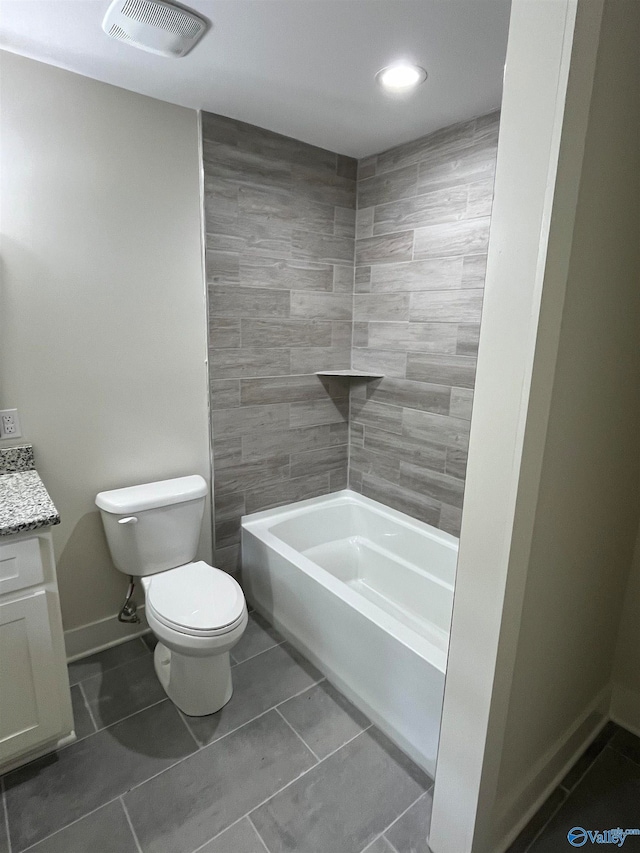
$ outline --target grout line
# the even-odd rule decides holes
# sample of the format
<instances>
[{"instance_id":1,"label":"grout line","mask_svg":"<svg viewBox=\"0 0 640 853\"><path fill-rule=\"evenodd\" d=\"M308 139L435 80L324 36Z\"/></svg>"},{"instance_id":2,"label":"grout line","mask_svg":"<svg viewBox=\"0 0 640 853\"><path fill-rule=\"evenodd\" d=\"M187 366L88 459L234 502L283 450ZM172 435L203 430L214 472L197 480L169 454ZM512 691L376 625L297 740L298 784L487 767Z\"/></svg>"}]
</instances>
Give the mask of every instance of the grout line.
<instances>
[{"instance_id":1,"label":"grout line","mask_svg":"<svg viewBox=\"0 0 640 853\"><path fill-rule=\"evenodd\" d=\"M77 686L78 686L85 706L88 712L91 721L94 728L94 735L98 730L98 726L93 714L93 712L90 706L81 682L79 682Z\"/></svg>"},{"instance_id":2,"label":"grout line","mask_svg":"<svg viewBox=\"0 0 640 853\"><path fill-rule=\"evenodd\" d=\"M128 811L122 795L118 798L121 805L131 832L135 841L138 853L143 853L143 851L136 832L134 828Z\"/></svg>"},{"instance_id":3,"label":"grout line","mask_svg":"<svg viewBox=\"0 0 640 853\"><path fill-rule=\"evenodd\" d=\"M89 675L72 683L70 682L70 687L75 686L78 684L97 678L103 678L105 675L123 667L128 666L147 656L144 653L121 663L103 670L92 675ZM127 641L128 642L133 642L140 637ZM83 658L76 661L79 662L87 658ZM72 666L74 662L66 667ZM150 652L147 648L147 654Z\"/></svg>"},{"instance_id":4,"label":"grout line","mask_svg":"<svg viewBox=\"0 0 640 853\"><path fill-rule=\"evenodd\" d=\"M316 761L319 762L320 760L318 756L313 749L309 746L301 735L293 726L284 716L277 706L274 709L279 716L291 730L299 739L308 751L312 754Z\"/></svg>"},{"instance_id":5,"label":"grout line","mask_svg":"<svg viewBox=\"0 0 640 853\"><path fill-rule=\"evenodd\" d=\"M274 642L274 645L267 648L250 656L239 661L235 658L235 666L239 666L249 661L254 659L260 655L272 650L273 649L286 643L286 641L284 638L278 642Z\"/></svg>"},{"instance_id":6,"label":"grout line","mask_svg":"<svg viewBox=\"0 0 640 853\"><path fill-rule=\"evenodd\" d=\"M12 844L9 829L8 808L6 800L6 794L5 790L4 777L0 777L0 798L2 802L3 820L5 828L8 849L8 853L12 853Z\"/></svg>"},{"instance_id":7,"label":"grout line","mask_svg":"<svg viewBox=\"0 0 640 853\"><path fill-rule=\"evenodd\" d=\"M48 835L45 836L22 850L21 853L27 853L35 848L43 842L53 837L58 835L63 831L76 824L99 811L101 809L117 801L121 797L117 796L110 799L70 822L61 827Z\"/></svg>"},{"instance_id":8,"label":"grout line","mask_svg":"<svg viewBox=\"0 0 640 853\"><path fill-rule=\"evenodd\" d=\"M164 697L123 717L107 725L98 728L96 734L107 730L140 713L158 705L169 699L166 695Z\"/></svg>"},{"instance_id":9,"label":"grout line","mask_svg":"<svg viewBox=\"0 0 640 853\"><path fill-rule=\"evenodd\" d=\"M528 853L536 842L540 837L561 809L567 802L572 793L568 793L560 803L557 808L553 811L531 840L531 841L527 846L523 853ZM535 818L534 814L531 819ZM518 839L514 839L514 843ZM527 827L525 826L522 831Z\"/></svg>"},{"instance_id":10,"label":"grout line","mask_svg":"<svg viewBox=\"0 0 640 853\"><path fill-rule=\"evenodd\" d=\"M606 745L601 752L598 757L607 749L609 749L617 755L621 756L626 759L639 766L640 766L640 758L637 759L632 757L617 747L612 745L611 739Z\"/></svg>"},{"instance_id":11,"label":"grout line","mask_svg":"<svg viewBox=\"0 0 640 853\"><path fill-rule=\"evenodd\" d=\"M398 815L394 819L391 823L387 825L385 829L382 831L381 835L383 835L387 832L402 818L406 815L408 811L412 808L433 789L433 782L427 790L423 791L411 804ZM389 840L385 838L385 840Z\"/></svg>"},{"instance_id":12,"label":"grout line","mask_svg":"<svg viewBox=\"0 0 640 853\"><path fill-rule=\"evenodd\" d=\"M153 652L145 642L144 640L144 636L148 636L146 635L153 632L149 631L147 634L139 636L138 638L144 647L147 654L153 654Z\"/></svg>"},{"instance_id":13,"label":"grout line","mask_svg":"<svg viewBox=\"0 0 640 853\"><path fill-rule=\"evenodd\" d=\"M203 745L198 741L187 720L185 715L180 709L175 706L177 711L180 718L184 724L189 734L195 743L198 750L202 749Z\"/></svg>"},{"instance_id":14,"label":"grout line","mask_svg":"<svg viewBox=\"0 0 640 853\"><path fill-rule=\"evenodd\" d=\"M271 853L266 843L257 829L251 817L247 814L247 819L254 831L257 837L261 843L267 853Z\"/></svg>"},{"instance_id":15,"label":"grout line","mask_svg":"<svg viewBox=\"0 0 640 853\"><path fill-rule=\"evenodd\" d=\"M398 853L397 849L389 840L386 836L386 835L381 836L383 837L385 841L389 846L392 852L393 853Z\"/></svg>"}]
</instances>

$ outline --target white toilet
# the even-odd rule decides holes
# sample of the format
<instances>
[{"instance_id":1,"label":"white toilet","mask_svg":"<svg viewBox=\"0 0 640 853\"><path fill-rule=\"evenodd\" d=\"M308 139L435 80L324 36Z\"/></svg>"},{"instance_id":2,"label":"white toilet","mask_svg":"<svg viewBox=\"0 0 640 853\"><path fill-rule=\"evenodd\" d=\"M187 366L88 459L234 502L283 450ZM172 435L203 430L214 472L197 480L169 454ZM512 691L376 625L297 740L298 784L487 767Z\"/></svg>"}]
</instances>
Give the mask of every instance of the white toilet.
<instances>
[{"instance_id":1,"label":"white toilet","mask_svg":"<svg viewBox=\"0 0 640 853\"><path fill-rule=\"evenodd\" d=\"M189 716L203 716L216 712L230 700L233 691L229 652L242 636L248 621L247 607L241 587L230 575L203 562L191 562L196 554L208 486L202 477L195 475L98 493L96 497L111 554L117 568L125 574L141 577L145 593L147 622L158 640L154 656L156 673L170 699Z\"/></svg>"}]
</instances>

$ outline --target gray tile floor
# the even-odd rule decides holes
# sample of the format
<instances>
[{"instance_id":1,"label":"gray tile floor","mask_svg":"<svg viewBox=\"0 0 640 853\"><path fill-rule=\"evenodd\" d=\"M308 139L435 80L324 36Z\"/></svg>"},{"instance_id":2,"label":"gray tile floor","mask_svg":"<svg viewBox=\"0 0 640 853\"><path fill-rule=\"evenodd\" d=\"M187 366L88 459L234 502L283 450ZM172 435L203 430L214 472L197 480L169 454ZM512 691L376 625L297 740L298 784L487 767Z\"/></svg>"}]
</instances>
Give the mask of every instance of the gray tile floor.
<instances>
[{"instance_id":1,"label":"gray tile floor","mask_svg":"<svg viewBox=\"0 0 640 853\"><path fill-rule=\"evenodd\" d=\"M152 638L138 639L70 665L69 671L78 742L3 776L0 815L0 853L227 853L388 853L428 853L426 839L431 808L431 781L306 661L257 615L252 613L246 634L233 651L234 697L220 713L207 718L184 717L164 695L153 670Z\"/></svg>"},{"instance_id":2,"label":"gray tile floor","mask_svg":"<svg viewBox=\"0 0 640 853\"><path fill-rule=\"evenodd\" d=\"M510 848L508 853L555 853L577 849L568 843L567 834L574 826L588 830L603 830L616 828L631 829L640 828L640 739L613 723L608 723L600 734L570 771ZM629 836L624 842L624 850L640 851L640 837ZM617 845L611 845L610 849L618 849Z\"/></svg>"}]
</instances>

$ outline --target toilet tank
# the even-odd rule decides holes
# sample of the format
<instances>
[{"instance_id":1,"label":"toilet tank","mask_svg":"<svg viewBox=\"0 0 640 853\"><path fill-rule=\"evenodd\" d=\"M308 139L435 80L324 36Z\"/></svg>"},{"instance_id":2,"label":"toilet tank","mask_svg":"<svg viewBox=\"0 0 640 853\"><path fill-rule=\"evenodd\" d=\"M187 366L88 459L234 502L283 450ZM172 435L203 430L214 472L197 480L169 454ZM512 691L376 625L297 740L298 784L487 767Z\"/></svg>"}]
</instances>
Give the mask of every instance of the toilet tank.
<instances>
[{"instance_id":1,"label":"toilet tank","mask_svg":"<svg viewBox=\"0 0 640 853\"><path fill-rule=\"evenodd\" d=\"M112 558L117 568L125 574L139 576L155 574L193 561L196 555L207 491L206 481L198 475L194 475L98 493L96 498Z\"/></svg>"}]
</instances>

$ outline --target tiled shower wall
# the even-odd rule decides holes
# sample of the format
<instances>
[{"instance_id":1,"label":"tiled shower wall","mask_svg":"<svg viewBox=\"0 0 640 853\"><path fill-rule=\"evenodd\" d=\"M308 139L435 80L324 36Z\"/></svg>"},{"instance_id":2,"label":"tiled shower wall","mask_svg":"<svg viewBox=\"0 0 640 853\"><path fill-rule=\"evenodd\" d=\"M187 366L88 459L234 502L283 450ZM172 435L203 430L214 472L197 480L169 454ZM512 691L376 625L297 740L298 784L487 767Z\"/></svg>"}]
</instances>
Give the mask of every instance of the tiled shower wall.
<instances>
[{"instance_id":1,"label":"tiled shower wall","mask_svg":"<svg viewBox=\"0 0 640 853\"><path fill-rule=\"evenodd\" d=\"M354 316L353 367L384 373L383 380L353 386L351 394L349 485L353 489L450 532L459 533L482 302L499 121L498 112L442 130L359 162Z\"/></svg>"},{"instance_id":2,"label":"tiled shower wall","mask_svg":"<svg viewBox=\"0 0 640 853\"><path fill-rule=\"evenodd\" d=\"M206 263L209 300L209 358L213 437L215 525L215 565L234 572L237 568L241 515L338 490L347 485L349 384L344 380L322 381L314 375L317 370L349 368L351 353L356 182L356 161L240 122L203 113L203 150L205 185Z\"/></svg>"}]
</instances>

